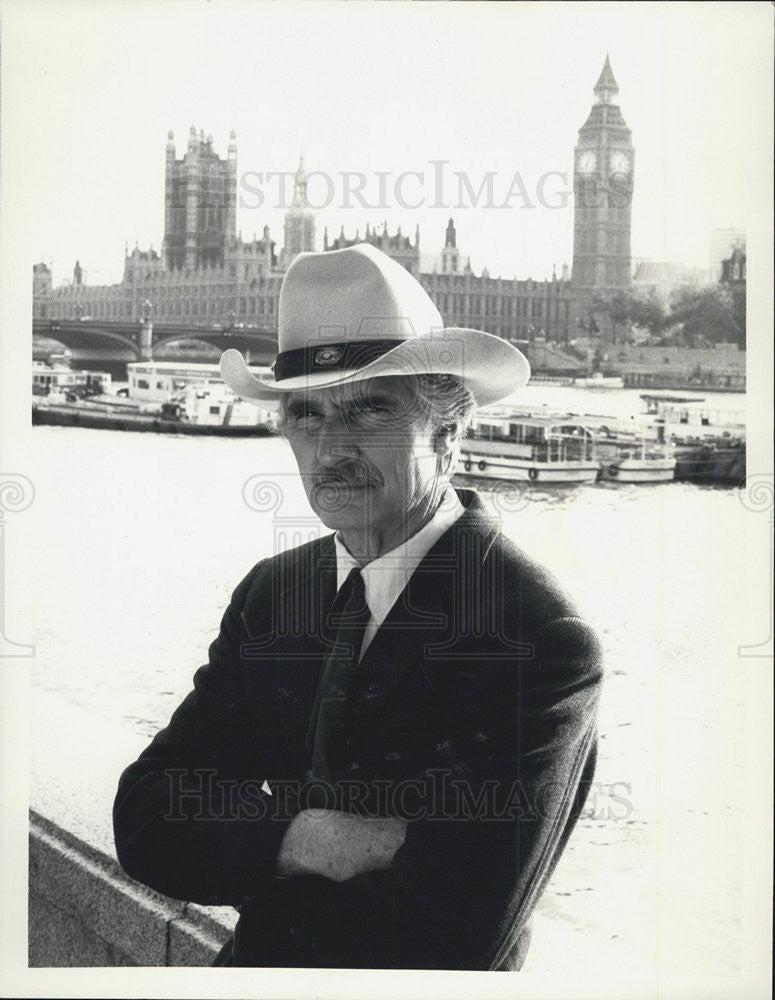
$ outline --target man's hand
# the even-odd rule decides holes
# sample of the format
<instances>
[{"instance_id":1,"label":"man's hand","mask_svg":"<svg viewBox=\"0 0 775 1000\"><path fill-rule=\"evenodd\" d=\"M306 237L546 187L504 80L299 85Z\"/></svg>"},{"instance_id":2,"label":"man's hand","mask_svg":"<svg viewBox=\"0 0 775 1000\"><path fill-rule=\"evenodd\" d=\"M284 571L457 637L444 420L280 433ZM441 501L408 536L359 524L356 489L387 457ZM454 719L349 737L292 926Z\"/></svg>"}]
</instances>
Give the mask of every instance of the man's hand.
<instances>
[{"instance_id":1,"label":"man's hand","mask_svg":"<svg viewBox=\"0 0 775 1000\"><path fill-rule=\"evenodd\" d=\"M387 868L405 839L406 822L397 818L363 818L342 812L319 809L307 809L298 814L287 829L278 853L277 870L279 875L320 874L334 881L343 881L363 872Z\"/></svg>"}]
</instances>

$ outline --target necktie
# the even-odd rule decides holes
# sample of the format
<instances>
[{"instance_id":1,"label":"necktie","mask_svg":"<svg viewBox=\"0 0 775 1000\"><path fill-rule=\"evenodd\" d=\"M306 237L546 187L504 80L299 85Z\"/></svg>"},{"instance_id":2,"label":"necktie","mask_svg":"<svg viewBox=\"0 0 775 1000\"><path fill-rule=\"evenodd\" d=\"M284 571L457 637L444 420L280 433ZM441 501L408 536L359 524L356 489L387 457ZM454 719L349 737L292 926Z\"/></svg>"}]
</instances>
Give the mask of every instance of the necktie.
<instances>
[{"instance_id":1,"label":"necktie","mask_svg":"<svg viewBox=\"0 0 775 1000\"><path fill-rule=\"evenodd\" d=\"M363 578L359 569L353 568L337 594L329 613L329 621L336 629L333 648L322 671L308 736L313 743L311 776L333 788L334 756L341 743L346 715L347 700L357 668L365 629L370 619L370 611L366 602Z\"/></svg>"}]
</instances>

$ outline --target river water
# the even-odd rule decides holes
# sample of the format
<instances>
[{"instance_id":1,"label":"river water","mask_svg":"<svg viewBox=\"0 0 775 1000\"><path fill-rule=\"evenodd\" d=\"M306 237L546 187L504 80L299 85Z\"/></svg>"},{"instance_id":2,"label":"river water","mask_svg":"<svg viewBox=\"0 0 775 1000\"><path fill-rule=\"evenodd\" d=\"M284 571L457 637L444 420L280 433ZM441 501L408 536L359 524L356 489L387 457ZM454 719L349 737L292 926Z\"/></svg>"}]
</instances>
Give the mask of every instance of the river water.
<instances>
[{"instance_id":1,"label":"river water","mask_svg":"<svg viewBox=\"0 0 775 1000\"><path fill-rule=\"evenodd\" d=\"M609 483L485 493L508 534L558 575L603 639L607 677L602 707L597 784L584 817L541 904L542 911L611 946L612 954L686 974L733 974L740 956L742 846L746 833L737 792L742 787L747 709L744 669L737 646L760 637L741 634L746 593L745 552L753 550L758 525L736 490L681 483L637 486ZM289 448L282 439L218 439L37 426L33 431L35 502L24 518L31 518L37 563L34 570L34 682L114 722L131 725L151 737L189 691L192 673L205 659L232 589L257 560L323 531L306 503ZM578 411L626 415L637 410L637 392L594 393L535 387L533 398ZM743 398L735 396L725 404L739 409Z\"/></svg>"}]
</instances>

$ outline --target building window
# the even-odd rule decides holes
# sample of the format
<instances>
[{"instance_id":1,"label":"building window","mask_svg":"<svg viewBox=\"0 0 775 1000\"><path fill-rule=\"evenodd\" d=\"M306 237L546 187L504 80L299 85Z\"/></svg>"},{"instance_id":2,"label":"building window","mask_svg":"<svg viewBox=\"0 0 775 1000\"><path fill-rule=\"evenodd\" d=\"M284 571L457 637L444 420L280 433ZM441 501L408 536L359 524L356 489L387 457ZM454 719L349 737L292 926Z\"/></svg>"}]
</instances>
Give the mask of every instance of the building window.
<instances>
[{"instance_id":1,"label":"building window","mask_svg":"<svg viewBox=\"0 0 775 1000\"><path fill-rule=\"evenodd\" d=\"M137 379L137 387L140 389L149 389L151 384L145 379Z\"/></svg>"},{"instance_id":2,"label":"building window","mask_svg":"<svg viewBox=\"0 0 775 1000\"><path fill-rule=\"evenodd\" d=\"M212 415L219 415L220 413L220 407L218 406L210 406L209 409L209 413Z\"/></svg>"}]
</instances>

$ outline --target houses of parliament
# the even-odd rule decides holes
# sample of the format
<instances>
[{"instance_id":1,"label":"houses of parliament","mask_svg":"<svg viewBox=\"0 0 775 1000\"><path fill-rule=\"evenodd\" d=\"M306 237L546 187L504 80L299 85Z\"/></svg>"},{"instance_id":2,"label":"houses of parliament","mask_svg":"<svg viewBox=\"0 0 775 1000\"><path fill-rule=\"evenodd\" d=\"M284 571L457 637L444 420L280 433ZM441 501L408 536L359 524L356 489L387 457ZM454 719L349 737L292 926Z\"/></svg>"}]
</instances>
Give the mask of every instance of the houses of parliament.
<instances>
[{"instance_id":1,"label":"houses of parliament","mask_svg":"<svg viewBox=\"0 0 775 1000\"><path fill-rule=\"evenodd\" d=\"M214 150L213 138L191 128L184 157L178 160L173 133L169 132L166 150L164 236L160 251L135 249L126 253L123 280L115 285L93 286L83 282L80 264L76 262L71 283L53 288L50 267L40 262L33 267L33 317L40 319L70 319L79 317L120 321L140 320L150 308L153 320L181 325L192 338L198 325L241 325L267 331L276 330L280 286L285 272L298 253L316 250L315 215L307 196L307 179L302 161L295 176L292 202L285 215L281 250L266 225L260 238L245 242L237 232L237 144L232 131L225 160ZM348 238L343 231L333 239L325 231L322 249L329 251L367 241L396 259L422 283L448 325L482 329L515 342L539 337L562 344L574 338L592 313L595 296L608 295L631 286L630 220L634 162L631 135L617 102L618 88L607 56L588 118L579 131L574 157L574 225L572 274L566 268L544 281L492 278L486 270L476 275L458 245L454 221L451 217L431 266L422 266L428 255L421 255L419 227L411 237L382 226Z\"/></svg>"}]
</instances>

